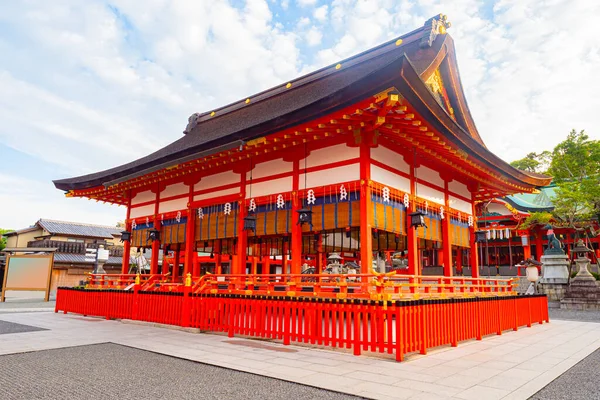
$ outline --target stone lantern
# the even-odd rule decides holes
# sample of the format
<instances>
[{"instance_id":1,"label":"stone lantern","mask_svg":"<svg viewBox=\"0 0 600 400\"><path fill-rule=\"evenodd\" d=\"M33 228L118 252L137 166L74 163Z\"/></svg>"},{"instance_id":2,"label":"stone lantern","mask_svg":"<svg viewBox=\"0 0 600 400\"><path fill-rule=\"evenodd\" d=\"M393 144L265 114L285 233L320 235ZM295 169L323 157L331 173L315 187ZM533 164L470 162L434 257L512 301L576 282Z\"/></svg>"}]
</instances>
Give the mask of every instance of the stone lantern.
<instances>
[{"instance_id":1,"label":"stone lantern","mask_svg":"<svg viewBox=\"0 0 600 400\"><path fill-rule=\"evenodd\" d=\"M593 251L586 247L582 239L579 239L576 245L572 250L573 254L577 256L575 262L578 268L578 273L572 280L590 280L595 281L595 279L588 269L589 261L586 255Z\"/></svg>"}]
</instances>

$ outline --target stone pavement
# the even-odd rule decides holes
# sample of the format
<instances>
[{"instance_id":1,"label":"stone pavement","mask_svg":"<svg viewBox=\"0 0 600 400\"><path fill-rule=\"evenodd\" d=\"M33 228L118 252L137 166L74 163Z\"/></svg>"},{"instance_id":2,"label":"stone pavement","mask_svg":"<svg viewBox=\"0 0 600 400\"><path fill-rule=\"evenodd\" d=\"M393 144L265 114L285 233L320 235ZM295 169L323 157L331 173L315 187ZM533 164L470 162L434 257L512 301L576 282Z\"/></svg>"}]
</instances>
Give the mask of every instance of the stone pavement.
<instances>
[{"instance_id":1,"label":"stone pavement","mask_svg":"<svg viewBox=\"0 0 600 400\"><path fill-rule=\"evenodd\" d=\"M110 342L172 356L359 396L377 399L435 399L444 398L485 400L490 399L527 399L600 347L600 324L594 323L557 320L497 336L490 336L481 341L462 342L457 348L443 347L430 352L427 356L416 355L401 363L381 358L365 356L355 357L349 353L297 346L285 346L272 342L229 337L213 334L197 334L143 324L126 323L76 315L39 312L4 314L0 316L2 320L50 329L43 331L4 335L0 341L0 354L7 354Z\"/></svg>"}]
</instances>

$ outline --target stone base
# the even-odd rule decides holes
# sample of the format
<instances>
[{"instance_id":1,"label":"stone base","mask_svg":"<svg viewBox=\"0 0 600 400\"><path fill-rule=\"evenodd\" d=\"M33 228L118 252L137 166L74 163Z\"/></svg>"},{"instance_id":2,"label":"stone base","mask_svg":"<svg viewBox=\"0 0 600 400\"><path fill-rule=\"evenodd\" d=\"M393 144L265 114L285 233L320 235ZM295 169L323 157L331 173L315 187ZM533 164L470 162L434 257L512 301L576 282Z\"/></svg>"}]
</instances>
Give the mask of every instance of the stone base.
<instances>
[{"instance_id":1,"label":"stone base","mask_svg":"<svg viewBox=\"0 0 600 400\"><path fill-rule=\"evenodd\" d=\"M594 300L574 299L563 299L560 303L560 308L570 310L596 310L596 311L600 310L600 302Z\"/></svg>"},{"instance_id":2,"label":"stone base","mask_svg":"<svg viewBox=\"0 0 600 400\"><path fill-rule=\"evenodd\" d=\"M541 283L541 279L537 286L538 292L542 294L546 294L549 302L560 302L565 296L568 286L566 282L562 283Z\"/></svg>"},{"instance_id":3,"label":"stone base","mask_svg":"<svg viewBox=\"0 0 600 400\"><path fill-rule=\"evenodd\" d=\"M563 255L556 254L558 255L545 255L541 257L543 275L539 282L543 284L567 284L569 277L569 272L568 267L570 262L567 255L561 254Z\"/></svg>"}]
</instances>

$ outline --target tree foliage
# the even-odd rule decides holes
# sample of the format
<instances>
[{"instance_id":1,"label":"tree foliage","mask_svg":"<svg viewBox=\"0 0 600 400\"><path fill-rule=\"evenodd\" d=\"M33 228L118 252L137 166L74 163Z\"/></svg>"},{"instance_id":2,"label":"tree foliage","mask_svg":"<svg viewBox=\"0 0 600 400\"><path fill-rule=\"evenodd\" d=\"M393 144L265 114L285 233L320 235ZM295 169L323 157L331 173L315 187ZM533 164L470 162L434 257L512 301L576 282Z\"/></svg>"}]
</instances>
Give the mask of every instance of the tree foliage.
<instances>
[{"instance_id":1,"label":"tree foliage","mask_svg":"<svg viewBox=\"0 0 600 400\"><path fill-rule=\"evenodd\" d=\"M524 158L510 164L515 167L530 172L541 172L552 176L557 188L553 199L554 209L552 213L554 218L565 222L572 226L578 225L600 216L600 140L591 140L584 130L578 132L574 129L568 134L566 139L555 147L552 152L546 151L538 154L530 153ZM539 215L534 218L534 214L542 213L534 213L524 222L534 224Z\"/></svg>"},{"instance_id":2,"label":"tree foliage","mask_svg":"<svg viewBox=\"0 0 600 400\"><path fill-rule=\"evenodd\" d=\"M0 251L2 251L6 246L6 238L2 236L3 234L14 231L11 229L1 229L0 227Z\"/></svg>"},{"instance_id":3,"label":"tree foliage","mask_svg":"<svg viewBox=\"0 0 600 400\"><path fill-rule=\"evenodd\" d=\"M538 154L534 152L529 153L524 158L511 162L510 165L518 169L529 172L544 173L549 166L551 159L552 153L548 151L544 151Z\"/></svg>"},{"instance_id":4,"label":"tree foliage","mask_svg":"<svg viewBox=\"0 0 600 400\"><path fill-rule=\"evenodd\" d=\"M539 225L545 225L549 223L553 217L553 213L543 212L533 212L521 223L520 228L525 229Z\"/></svg>"}]
</instances>

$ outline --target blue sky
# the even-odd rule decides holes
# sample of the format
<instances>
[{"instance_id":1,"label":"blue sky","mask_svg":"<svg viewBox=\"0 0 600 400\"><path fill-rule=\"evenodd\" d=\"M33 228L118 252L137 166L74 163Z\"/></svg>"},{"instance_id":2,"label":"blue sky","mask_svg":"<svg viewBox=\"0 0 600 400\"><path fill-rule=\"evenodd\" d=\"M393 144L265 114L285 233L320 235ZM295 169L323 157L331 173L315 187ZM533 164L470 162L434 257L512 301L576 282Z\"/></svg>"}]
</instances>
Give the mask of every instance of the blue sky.
<instances>
[{"instance_id":1,"label":"blue sky","mask_svg":"<svg viewBox=\"0 0 600 400\"><path fill-rule=\"evenodd\" d=\"M156 0L52 0L0 1L0 190L0 228L22 228L42 217L113 225L124 218L125 209L79 199L67 199L53 187L51 180L97 171L130 161L153 151L179 138L190 114L205 111L242 98L357 53L421 26L431 16L445 12L453 25L449 32L455 40L462 81L478 129L490 149L509 162L530 152L553 148L572 128L585 129L596 138L600 121L597 73L600 68L600 48L596 41L596 19L600 12L600 3L584 0L507 0L489 1L459 0L443 2L434 0L212 0L178 1Z\"/></svg>"}]
</instances>

